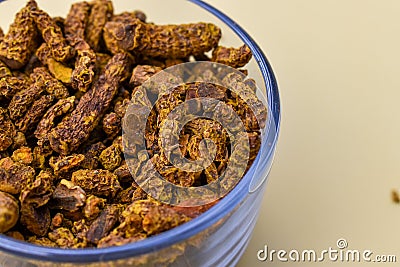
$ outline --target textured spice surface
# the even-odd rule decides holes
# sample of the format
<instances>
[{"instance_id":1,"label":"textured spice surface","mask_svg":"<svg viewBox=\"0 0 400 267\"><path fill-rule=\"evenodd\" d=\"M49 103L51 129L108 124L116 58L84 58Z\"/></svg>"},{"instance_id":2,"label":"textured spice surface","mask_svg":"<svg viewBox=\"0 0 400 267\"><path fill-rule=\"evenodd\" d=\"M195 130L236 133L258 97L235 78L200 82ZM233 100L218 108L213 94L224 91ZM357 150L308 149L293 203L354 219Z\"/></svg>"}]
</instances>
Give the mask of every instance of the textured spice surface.
<instances>
[{"instance_id":1,"label":"textured spice surface","mask_svg":"<svg viewBox=\"0 0 400 267\"><path fill-rule=\"evenodd\" d=\"M192 220L218 203L219 199L203 205L199 199L205 196L200 194L178 206L165 203L168 198L179 199L180 195L172 186L184 188L198 188L214 184L207 193L212 196L236 183L232 177L219 181L224 172L227 177L241 176L255 158L261 145L261 132L267 118L266 109L256 95L255 81L236 74L227 73L219 69L186 69L181 66L195 59L225 64L234 68L243 68L251 59L251 52L247 46L229 48L218 45L222 34L219 27L210 23L201 22L176 25L160 25L148 22L145 12L133 10L115 14L112 2L107 0L74 3L65 18L51 16L31 0L16 16L6 35L0 34L0 159L0 232L10 237L43 246L74 249L119 246L151 237ZM233 110L243 124L245 132L236 135L237 129L226 129L222 121L234 121L228 110ZM161 74L166 75L154 85L148 80ZM183 254L185 247L178 246L173 257ZM176 66L177 73L171 74L164 70L172 66ZM226 105L210 104L203 99L216 100ZM178 119L187 114L191 119L185 123ZM146 181L151 191L139 185L141 181ZM159 183L156 177L160 177L169 184ZM164 259L157 264L164 265L170 260ZM157 193L160 198L155 199L151 193ZM236 144L247 140L243 147ZM208 116L195 117L202 112ZM194 79L184 83L184 78Z\"/></svg>"},{"instance_id":2,"label":"textured spice surface","mask_svg":"<svg viewBox=\"0 0 400 267\"><path fill-rule=\"evenodd\" d=\"M0 44L0 60L7 64L9 68L15 69L19 69L26 65L34 52L38 42L37 38L38 34L33 20L31 15L33 11L37 9L37 5L35 1L31 0L27 4L22 10L18 12L13 23L10 26L8 33L4 36L3 40Z\"/></svg>"},{"instance_id":3,"label":"textured spice surface","mask_svg":"<svg viewBox=\"0 0 400 267\"><path fill-rule=\"evenodd\" d=\"M94 85L88 92L83 95L75 109L69 117L61 122L58 126L51 131L49 135L49 139L52 147L55 151L61 154L67 154L72 151L76 150L79 146L89 138L91 132L94 130L98 123L100 118L107 109L116 93L121 82L128 77L129 59L126 54L117 54L111 59Z\"/></svg>"}]
</instances>

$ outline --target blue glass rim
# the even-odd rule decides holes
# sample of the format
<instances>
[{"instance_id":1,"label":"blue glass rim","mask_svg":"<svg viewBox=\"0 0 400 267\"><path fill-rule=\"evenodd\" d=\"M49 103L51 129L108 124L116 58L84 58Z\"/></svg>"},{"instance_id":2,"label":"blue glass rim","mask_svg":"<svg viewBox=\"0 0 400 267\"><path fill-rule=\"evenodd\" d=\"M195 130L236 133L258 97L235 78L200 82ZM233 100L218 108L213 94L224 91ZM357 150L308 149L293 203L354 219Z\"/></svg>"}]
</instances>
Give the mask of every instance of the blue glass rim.
<instances>
[{"instance_id":1,"label":"blue glass rim","mask_svg":"<svg viewBox=\"0 0 400 267\"><path fill-rule=\"evenodd\" d=\"M54 262L83 263L113 261L146 254L165 248L169 246L183 241L193 236L210 227L231 212L240 202L244 200L249 193L247 185L250 184L255 171L255 167L260 163L260 152L251 168L234 189L212 208L195 219L180 226L165 232L141 241L121 246L104 248L68 249L53 248L35 245L4 236L0 235L0 251L19 257L35 260ZM195 4L214 15L231 28L252 51L254 57L257 62L266 86L267 98L270 114L268 119L270 125L274 128L270 135L263 140L263 146L268 143L269 150L263 162L268 162L273 156L280 129L280 99L277 82L272 69L265 55L260 48L244 29L226 15L210 5L200 0L186 0Z\"/></svg>"}]
</instances>

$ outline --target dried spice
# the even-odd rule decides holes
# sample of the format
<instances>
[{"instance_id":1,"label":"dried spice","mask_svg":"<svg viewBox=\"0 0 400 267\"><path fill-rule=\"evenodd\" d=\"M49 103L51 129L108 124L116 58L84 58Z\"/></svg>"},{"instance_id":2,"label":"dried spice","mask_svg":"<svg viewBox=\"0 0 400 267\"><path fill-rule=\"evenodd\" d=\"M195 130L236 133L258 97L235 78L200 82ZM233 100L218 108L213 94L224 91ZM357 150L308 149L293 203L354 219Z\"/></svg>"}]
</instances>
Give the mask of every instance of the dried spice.
<instances>
[{"instance_id":1,"label":"dried spice","mask_svg":"<svg viewBox=\"0 0 400 267\"><path fill-rule=\"evenodd\" d=\"M44 95L34 102L24 116L24 117L16 121L15 125L21 132L25 133L33 129L37 124L50 106L52 105L55 98L51 95Z\"/></svg>"},{"instance_id":2,"label":"dried spice","mask_svg":"<svg viewBox=\"0 0 400 267\"><path fill-rule=\"evenodd\" d=\"M27 241L30 243L37 245L49 247L58 247L56 243L50 240L49 238L43 237L31 236L33 237L29 237Z\"/></svg>"},{"instance_id":3,"label":"dried spice","mask_svg":"<svg viewBox=\"0 0 400 267\"><path fill-rule=\"evenodd\" d=\"M26 146L27 144L26 138L24 134L23 133L18 131L14 137L13 138L13 143L11 147L12 150L16 150L22 147L22 146Z\"/></svg>"},{"instance_id":4,"label":"dried spice","mask_svg":"<svg viewBox=\"0 0 400 267\"><path fill-rule=\"evenodd\" d=\"M81 164L80 164L82 168L87 169L97 169L99 165L99 157L101 153L106 147L102 142L97 142L87 147L83 152L85 157Z\"/></svg>"},{"instance_id":5,"label":"dried spice","mask_svg":"<svg viewBox=\"0 0 400 267\"><path fill-rule=\"evenodd\" d=\"M121 152L121 150L115 145L113 145L103 150L99 157L99 159L101 163L106 170L112 171L118 167L119 167L122 161Z\"/></svg>"},{"instance_id":6,"label":"dried spice","mask_svg":"<svg viewBox=\"0 0 400 267\"><path fill-rule=\"evenodd\" d=\"M30 107L33 102L38 98L40 98L40 97L45 90L45 87L40 84L34 83L33 82L30 87L15 94L10 103L8 107L10 116L11 119L15 121L23 116Z\"/></svg>"},{"instance_id":7,"label":"dried spice","mask_svg":"<svg viewBox=\"0 0 400 267\"><path fill-rule=\"evenodd\" d=\"M12 73L11 71L6 64L4 64L0 59L0 79L7 77L12 77Z\"/></svg>"},{"instance_id":8,"label":"dried spice","mask_svg":"<svg viewBox=\"0 0 400 267\"><path fill-rule=\"evenodd\" d=\"M101 169L99 170L79 170L73 173L72 176L71 181L75 184L81 187L88 193L98 196L113 197L120 188L120 185L116 175L112 174L110 171Z\"/></svg>"},{"instance_id":9,"label":"dried spice","mask_svg":"<svg viewBox=\"0 0 400 267\"><path fill-rule=\"evenodd\" d=\"M75 245L76 241L74 236L71 231L67 228L57 228L48 234L50 240L57 244L58 247L63 248L71 248Z\"/></svg>"},{"instance_id":10,"label":"dried spice","mask_svg":"<svg viewBox=\"0 0 400 267\"><path fill-rule=\"evenodd\" d=\"M38 140L42 140L47 139L48 134L55 125L55 120L59 117L65 114L66 114L73 109L74 105L75 97L74 96L64 99L60 99L58 102L48 109L38 124L34 134L35 134L35 136Z\"/></svg>"},{"instance_id":11,"label":"dried spice","mask_svg":"<svg viewBox=\"0 0 400 267\"><path fill-rule=\"evenodd\" d=\"M117 223L120 212L121 209L119 205L107 205L96 220L95 219L88 230L87 235L86 235L88 240L93 243L96 243L110 232L116 223Z\"/></svg>"},{"instance_id":12,"label":"dried spice","mask_svg":"<svg viewBox=\"0 0 400 267\"><path fill-rule=\"evenodd\" d=\"M52 77L52 75L46 70L47 69L42 67L40 68L35 68L34 70L32 75L31 73L31 79L37 84L43 86L45 86L45 90L50 94L59 99L67 98L69 95L68 89L58 80Z\"/></svg>"},{"instance_id":13,"label":"dried spice","mask_svg":"<svg viewBox=\"0 0 400 267\"><path fill-rule=\"evenodd\" d=\"M51 157L49 161L49 165L53 168L54 174L58 176L58 175L66 173L78 167L84 161L85 157L84 155L80 154L73 154L69 156L67 156Z\"/></svg>"},{"instance_id":14,"label":"dried spice","mask_svg":"<svg viewBox=\"0 0 400 267\"><path fill-rule=\"evenodd\" d=\"M85 41L80 41L75 45L78 55L76 61L74 71L73 69L71 80L73 88L82 92L86 92L88 90L92 83L95 75L94 70L95 65L96 61L96 54Z\"/></svg>"},{"instance_id":15,"label":"dried spice","mask_svg":"<svg viewBox=\"0 0 400 267\"><path fill-rule=\"evenodd\" d=\"M251 51L249 47L245 45L244 45L239 48L229 48L221 46L219 46L213 50L212 57L212 61L230 66L234 68L239 68L244 66L251 60L252 56L252 55Z\"/></svg>"},{"instance_id":16,"label":"dried spice","mask_svg":"<svg viewBox=\"0 0 400 267\"><path fill-rule=\"evenodd\" d=\"M7 110L0 107L0 125L2 126L0 129L0 151L4 151L9 147L12 145L14 136L16 135L16 130L14 125L10 119Z\"/></svg>"},{"instance_id":17,"label":"dried spice","mask_svg":"<svg viewBox=\"0 0 400 267\"><path fill-rule=\"evenodd\" d=\"M162 68L156 66L144 65L137 65L133 70L132 75L130 80L130 84L133 88L141 85L152 76L162 70Z\"/></svg>"},{"instance_id":18,"label":"dried spice","mask_svg":"<svg viewBox=\"0 0 400 267\"><path fill-rule=\"evenodd\" d=\"M75 212L85 205L86 198L86 194L84 190L70 181L63 179L54 190L52 198L49 204L50 208L55 209L59 209L66 210L71 212Z\"/></svg>"},{"instance_id":19,"label":"dried spice","mask_svg":"<svg viewBox=\"0 0 400 267\"><path fill-rule=\"evenodd\" d=\"M37 58L39 59L42 64L48 67L48 71L57 79L67 85L71 83L72 74L73 70L67 66L62 63L55 60L52 56L51 50L50 50L49 46L45 43L44 43L37 49L36 54Z\"/></svg>"},{"instance_id":20,"label":"dried spice","mask_svg":"<svg viewBox=\"0 0 400 267\"><path fill-rule=\"evenodd\" d=\"M64 120L55 128L49 133L49 138L52 148L57 152L61 154L66 154L77 149L83 142L87 140L90 134L99 122L99 118L106 111L117 91L119 85L123 80L127 78L127 73L129 65L128 55L124 54L117 54L108 63L99 79L89 91L82 96L76 108L68 118Z\"/></svg>"},{"instance_id":21,"label":"dried spice","mask_svg":"<svg viewBox=\"0 0 400 267\"><path fill-rule=\"evenodd\" d=\"M21 241L25 241L25 238L24 237L20 232L16 231L8 231L10 232L6 232L5 235L7 235L7 236Z\"/></svg>"},{"instance_id":22,"label":"dried spice","mask_svg":"<svg viewBox=\"0 0 400 267\"><path fill-rule=\"evenodd\" d=\"M53 230L62 226L63 224L64 219L64 215L61 213L57 213L52 219L50 229Z\"/></svg>"},{"instance_id":23,"label":"dried spice","mask_svg":"<svg viewBox=\"0 0 400 267\"><path fill-rule=\"evenodd\" d=\"M145 13L139 10L134 10L136 11L128 12L123 12L112 17L111 21L116 22L121 22L125 24L131 23L138 19L143 22L146 22L147 17Z\"/></svg>"},{"instance_id":24,"label":"dried spice","mask_svg":"<svg viewBox=\"0 0 400 267\"><path fill-rule=\"evenodd\" d=\"M119 134L119 133L121 130L121 117L119 117L116 113L112 112L110 113L105 115L102 123L104 132L106 133L109 138L112 138Z\"/></svg>"},{"instance_id":25,"label":"dried spice","mask_svg":"<svg viewBox=\"0 0 400 267\"><path fill-rule=\"evenodd\" d=\"M18 92L24 90L28 87L28 84L26 79L10 76L6 76L0 79L0 96L4 96L5 98L10 99Z\"/></svg>"},{"instance_id":26,"label":"dried spice","mask_svg":"<svg viewBox=\"0 0 400 267\"><path fill-rule=\"evenodd\" d=\"M202 54L216 47L221 37L221 31L216 25L209 23L186 24L178 25L162 25L148 24L144 23L137 18L135 21L127 24L120 22L108 22L104 28L104 39L108 49L113 53L120 53L124 51L132 51L145 56L165 58L186 58L192 55Z\"/></svg>"},{"instance_id":27,"label":"dried spice","mask_svg":"<svg viewBox=\"0 0 400 267\"><path fill-rule=\"evenodd\" d=\"M113 6L111 1L107 0L95 0L91 5L91 12L87 22L86 29L86 40L91 47L92 47L95 52L100 50L103 29L108 20L112 17L113 13Z\"/></svg>"},{"instance_id":28,"label":"dried spice","mask_svg":"<svg viewBox=\"0 0 400 267\"><path fill-rule=\"evenodd\" d=\"M12 155L11 157L14 162L17 162L22 163L26 165L28 165L32 163L33 159L32 149L28 147L22 147L20 148L15 150Z\"/></svg>"},{"instance_id":29,"label":"dried spice","mask_svg":"<svg viewBox=\"0 0 400 267\"><path fill-rule=\"evenodd\" d=\"M78 40L85 40L85 31L90 12L90 5L86 2L80 2L72 4L69 12L65 20L65 25L64 29L66 38L67 38L71 45L75 46L74 42Z\"/></svg>"},{"instance_id":30,"label":"dried spice","mask_svg":"<svg viewBox=\"0 0 400 267\"><path fill-rule=\"evenodd\" d=\"M84 214L87 219L91 220L97 217L103 209L105 205L106 201L105 199L92 195L90 195L86 200L86 202L83 211Z\"/></svg>"},{"instance_id":31,"label":"dried spice","mask_svg":"<svg viewBox=\"0 0 400 267\"><path fill-rule=\"evenodd\" d=\"M11 195L0 191L0 233L4 233L6 232L14 226L17 222L19 218L19 208L17 200Z\"/></svg>"},{"instance_id":32,"label":"dried spice","mask_svg":"<svg viewBox=\"0 0 400 267\"><path fill-rule=\"evenodd\" d=\"M61 29L49 15L41 9L36 9L31 12L31 15L35 22L36 26L41 33L42 38L47 44L51 52L52 57L56 60L61 62L65 62L70 59L73 55L73 51L72 47L68 45L64 37Z\"/></svg>"},{"instance_id":33,"label":"dried spice","mask_svg":"<svg viewBox=\"0 0 400 267\"><path fill-rule=\"evenodd\" d=\"M46 235L51 223L50 211L47 205L46 205L52 196L53 190L52 182L53 178L51 174L45 171L41 171L34 181L28 184L25 189L21 193L19 198L21 205L21 224L25 226L29 231L36 235L41 236Z\"/></svg>"},{"instance_id":34,"label":"dried spice","mask_svg":"<svg viewBox=\"0 0 400 267\"><path fill-rule=\"evenodd\" d=\"M115 169L113 173L118 177L118 179L121 183L123 182L125 183L134 181L133 180L133 178L128 166L127 166L126 162L124 162L116 169Z\"/></svg>"},{"instance_id":35,"label":"dried spice","mask_svg":"<svg viewBox=\"0 0 400 267\"><path fill-rule=\"evenodd\" d=\"M31 167L14 161L10 158L4 158L0 160L0 191L1 191L15 195L20 193L22 189L26 187L29 183L33 181L35 174L35 170Z\"/></svg>"},{"instance_id":36,"label":"dried spice","mask_svg":"<svg viewBox=\"0 0 400 267\"><path fill-rule=\"evenodd\" d=\"M19 69L26 65L30 59L34 52L38 42L37 37L37 33L35 25L33 20L31 16L32 12L37 9L37 5L35 1L30 0L24 8L16 14L14 22L10 25L8 33L5 35L3 40L0 44L0 58L6 65L12 69Z\"/></svg>"},{"instance_id":37,"label":"dried spice","mask_svg":"<svg viewBox=\"0 0 400 267\"><path fill-rule=\"evenodd\" d=\"M149 235L159 233L177 226L189 220L188 217L175 211L175 210L168 206L163 205L159 205L151 201L144 200L142 201L137 201L132 204L132 207L128 208L133 212L141 217L142 217L142 227L145 232Z\"/></svg>"}]
</instances>

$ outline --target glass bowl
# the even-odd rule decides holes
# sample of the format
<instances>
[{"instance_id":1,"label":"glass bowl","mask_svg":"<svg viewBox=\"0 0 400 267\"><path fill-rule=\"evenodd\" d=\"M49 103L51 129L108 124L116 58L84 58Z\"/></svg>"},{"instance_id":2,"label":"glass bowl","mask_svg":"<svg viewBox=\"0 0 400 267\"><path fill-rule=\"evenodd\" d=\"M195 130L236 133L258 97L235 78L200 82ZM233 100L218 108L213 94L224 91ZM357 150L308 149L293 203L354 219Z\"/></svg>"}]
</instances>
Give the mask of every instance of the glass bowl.
<instances>
[{"instance_id":1,"label":"glass bowl","mask_svg":"<svg viewBox=\"0 0 400 267\"><path fill-rule=\"evenodd\" d=\"M224 14L208 4L199 0L169 0L167 5L163 0L138 0L134 1L114 0L113 2L116 14L128 10L143 10L151 21L161 24L186 23L202 21L216 23L222 30L221 45L238 47L244 43L252 50L253 58L246 67L250 77L256 80L258 87L257 95L266 102L268 109L268 118L267 125L262 134L262 144L258 155L251 168L231 192L224 197L219 203L195 219L182 225L165 232L141 241L122 246L97 249L66 249L41 247L0 235L0 266L14 267L55 266L162 266L168 265L179 266L233 266L238 262L248 243L258 216L260 206L266 186L266 179L272 164L279 131L280 119L280 102L277 84L271 67L262 51L252 38L237 24ZM7 32L7 26L12 22L14 15L26 2L21 0L12 0L0 3L0 26ZM53 16L66 16L71 3L76 1L38 1L39 6Z\"/></svg>"}]
</instances>

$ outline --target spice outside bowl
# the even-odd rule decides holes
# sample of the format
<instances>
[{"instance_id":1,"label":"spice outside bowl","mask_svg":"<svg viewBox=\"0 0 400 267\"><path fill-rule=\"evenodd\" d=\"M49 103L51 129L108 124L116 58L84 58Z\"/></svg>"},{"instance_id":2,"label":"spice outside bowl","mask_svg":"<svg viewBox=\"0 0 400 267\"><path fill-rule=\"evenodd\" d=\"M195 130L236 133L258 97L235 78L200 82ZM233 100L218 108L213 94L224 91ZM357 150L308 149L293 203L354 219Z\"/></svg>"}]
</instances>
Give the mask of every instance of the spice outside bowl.
<instances>
[{"instance_id":1,"label":"spice outside bowl","mask_svg":"<svg viewBox=\"0 0 400 267\"><path fill-rule=\"evenodd\" d=\"M279 131L280 119L280 102L277 84L272 70L263 52L254 41L238 24L221 12L209 5L199 0L191 0L187 1L177 0L164 1L158 0L139 0L133 1L113 0L115 12L119 12L138 9L144 11L148 16L149 20L161 24L175 24L204 21L214 23L222 29L222 35L221 44L225 46L233 46L237 47L244 43L250 48L253 54L253 59L246 67L250 77L256 80L258 88L258 96L264 100L268 110L268 117L266 127L262 134L262 144L258 155L250 169L231 192L226 195L219 203L195 219L158 235L133 243L118 247L112 247L97 249L65 249L41 247L0 235L0 266L14 267L57 266L162 266L168 265L179 266L233 266L238 262L248 243L256 221L266 184L266 179L272 164ZM5 31L13 19L15 13L26 3L22 0L10 0L0 3L0 24ZM39 5L53 16L65 16L69 10L70 4L77 1L38 1Z\"/></svg>"}]
</instances>

